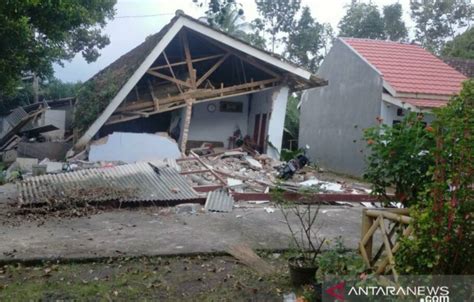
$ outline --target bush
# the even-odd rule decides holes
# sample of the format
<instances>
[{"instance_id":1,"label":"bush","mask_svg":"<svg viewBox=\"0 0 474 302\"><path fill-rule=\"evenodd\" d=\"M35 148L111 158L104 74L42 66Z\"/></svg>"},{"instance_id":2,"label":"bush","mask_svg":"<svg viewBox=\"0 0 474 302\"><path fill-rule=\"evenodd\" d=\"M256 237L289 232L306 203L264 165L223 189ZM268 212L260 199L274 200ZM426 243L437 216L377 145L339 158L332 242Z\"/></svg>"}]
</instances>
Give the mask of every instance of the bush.
<instances>
[{"instance_id":1,"label":"bush","mask_svg":"<svg viewBox=\"0 0 474 302\"><path fill-rule=\"evenodd\" d=\"M429 173L430 181L423 195L424 203L413 207L412 212L414 218L414 236L401 241L400 251L396 255L396 261L399 272L414 274L474 274L474 200L473 187L474 181L473 152L474 140L473 136L474 124L474 80L465 81L460 95L453 98L448 106L436 111L436 119L433 124L434 136L436 143L431 152L434 164L430 168Z\"/></svg>"},{"instance_id":2,"label":"bush","mask_svg":"<svg viewBox=\"0 0 474 302\"><path fill-rule=\"evenodd\" d=\"M368 146L370 153L367 159L367 167L363 177L372 184L373 193L380 196L383 200L388 201L390 200L386 191L388 187L395 187L395 200L402 202L405 206L409 206L418 202L420 193L423 192L424 187L430 180L428 173L429 167L433 166L433 156L429 152L434 145L433 135L431 127L426 127L422 120L423 116L412 112L405 117L402 122L393 126L382 124L382 120L378 117L379 125L365 130L364 137L367 141Z\"/></svg>"}]
</instances>

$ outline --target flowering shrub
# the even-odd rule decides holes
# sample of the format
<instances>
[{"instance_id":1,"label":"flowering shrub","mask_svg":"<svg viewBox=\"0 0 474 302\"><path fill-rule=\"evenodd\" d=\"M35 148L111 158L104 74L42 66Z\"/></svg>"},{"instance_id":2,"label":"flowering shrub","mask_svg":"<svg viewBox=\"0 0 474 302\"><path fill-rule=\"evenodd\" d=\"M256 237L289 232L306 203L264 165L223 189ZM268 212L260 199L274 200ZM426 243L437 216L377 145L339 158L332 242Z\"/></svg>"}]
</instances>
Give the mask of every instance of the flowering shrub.
<instances>
[{"instance_id":1,"label":"flowering shrub","mask_svg":"<svg viewBox=\"0 0 474 302\"><path fill-rule=\"evenodd\" d=\"M436 111L436 119L433 125L435 144L431 152L434 162L429 171L430 182L426 185L426 189L422 197L424 202L414 207L411 212L414 218L414 237L402 240L400 249L396 256L396 262L400 273L421 274L474 274L474 193L473 189L474 179L473 154L474 139L473 135L474 125L474 80L465 81L461 94L453 98L447 107Z\"/></svg>"},{"instance_id":2,"label":"flowering shrub","mask_svg":"<svg viewBox=\"0 0 474 302\"><path fill-rule=\"evenodd\" d=\"M433 130L431 127L426 127L422 120L422 115L414 113L409 113L402 122L393 126L389 126L382 123L382 119L378 118L379 125L365 130L364 137L367 141L368 147L370 152L367 158L367 167L363 177L372 184L373 193L380 196L383 200L388 201L390 200L387 193L387 188L392 187L395 189L395 200L402 202L405 206L409 206L419 201L419 194L424 190L424 185L430 181L430 175L427 174L429 167L433 165L433 156L429 152L434 145Z\"/></svg>"}]
</instances>

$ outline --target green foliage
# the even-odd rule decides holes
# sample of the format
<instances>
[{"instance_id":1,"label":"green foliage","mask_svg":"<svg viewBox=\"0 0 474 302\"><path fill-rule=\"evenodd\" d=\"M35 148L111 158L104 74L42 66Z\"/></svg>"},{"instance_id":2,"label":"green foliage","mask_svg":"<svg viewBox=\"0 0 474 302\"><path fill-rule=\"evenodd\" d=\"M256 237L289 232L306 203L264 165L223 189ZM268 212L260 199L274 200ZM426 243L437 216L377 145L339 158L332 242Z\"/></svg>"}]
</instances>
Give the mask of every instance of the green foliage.
<instances>
[{"instance_id":1,"label":"green foliage","mask_svg":"<svg viewBox=\"0 0 474 302\"><path fill-rule=\"evenodd\" d=\"M377 6L371 3L360 3L356 1L352 1L348 7L345 15L339 23L339 35L345 37L365 38L376 39L383 39L385 38L383 17L381 16Z\"/></svg>"},{"instance_id":2,"label":"green foliage","mask_svg":"<svg viewBox=\"0 0 474 302\"><path fill-rule=\"evenodd\" d=\"M405 39L408 35L408 31L405 24L402 20L402 15L403 13L401 4L397 3L389 5L383 7L384 29L387 39L394 41L399 41Z\"/></svg>"},{"instance_id":3,"label":"green foliage","mask_svg":"<svg viewBox=\"0 0 474 302\"><path fill-rule=\"evenodd\" d=\"M349 251L345 248L341 237L337 237L335 246L322 253L318 257L318 266L319 268L317 274L319 280L323 280L324 276L330 275L340 277L344 280L352 280L356 278L367 269L360 255L353 251Z\"/></svg>"},{"instance_id":4,"label":"green foliage","mask_svg":"<svg viewBox=\"0 0 474 302\"><path fill-rule=\"evenodd\" d=\"M241 4L231 0L212 0L199 2L198 0L192 1L200 7L207 5L206 16L206 20L211 26L219 29L235 37L245 41L256 47L264 49L265 45L265 40L261 35L262 28L260 23L255 21L249 23L245 21L244 12Z\"/></svg>"},{"instance_id":5,"label":"green foliage","mask_svg":"<svg viewBox=\"0 0 474 302\"><path fill-rule=\"evenodd\" d=\"M354 1L353 0L347 8L346 14L340 22L339 27L340 31L339 35L345 37L365 38L374 39L388 39L394 41L399 41L405 39L408 34L407 28L402 20L402 7L399 3L388 5L383 7L383 16L379 11L377 5L370 3L365 3Z\"/></svg>"},{"instance_id":6,"label":"green foliage","mask_svg":"<svg viewBox=\"0 0 474 302\"><path fill-rule=\"evenodd\" d=\"M35 99L33 86L31 82L23 81L22 82L18 82L17 87L14 92L2 97L0 103L0 114L8 114L13 109L19 106L25 106L34 103ZM76 96L79 87L82 83L66 83L53 77L52 79L40 83L39 87L38 96L39 100L51 100L68 97L72 97Z\"/></svg>"},{"instance_id":7,"label":"green foliage","mask_svg":"<svg viewBox=\"0 0 474 302\"><path fill-rule=\"evenodd\" d=\"M261 22L265 25L265 30L271 37L271 51L275 53L275 44L279 41L278 36L281 33L288 33L292 31L296 22L295 17L299 11L301 6L301 0L256 0L257 10L261 17Z\"/></svg>"},{"instance_id":8,"label":"green foliage","mask_svg":"<svg viewBox=\"0 0 474 302\"><path fill-rule=\"evenodd\" d=\"M448 38L453 38L458 30L468 25L473 20L474 12L474 7L471 1L445 0L426 0L422 1L410 1L411 16L415 23L416 31L416 39L426 48L436 54L439 54L443 46Z\"/></svg>"},{"instance_id":9,"label":"green foliage","mask_svg":"<svg viewBox=\"0 0 474 302\"><path fill-rule=\"evenodd\" d=\"M474 143L474 80L465 81L460 95L453 98L448 106L436 111L436 119L433 125L436 143L431 152L435 161L430 168L431 182L427 183L424 198L425 202L414 207L411 214L414 219L414 234L413 238L402 240L400 249L396 255L397 268L399 272L410 274L445 274L449 275L474 273L474 191L472 185L474 181L473 149Z\"/></svg>"},{"instance_id":10,"label":"green foliage","mask_svg":"<svg viewBox=\"0 0 474 302\"><path fill-rule=\"evenodd\" d=\"M299 127L299 112L298 108L299 98L296 97L292 95L290 95L288 99L288 100L285 119L284 130L286 132L294 139L298 139Z\"/></svg>"},{"instance_id":11,"label":"green foliage","mask_svg":"<svg viewBox=\"0 0 474 302\"><path fill-rule=\"evenodd\" d=\"M110 100L115 96L118 88L116 83L109 78L113 75L107 75L103 81L88 81L79 89L77 98L76 111L74 118L74 128L77 128L81 132L85 131L90 126L109 104Z\"/></svg>"},{"instance_id":12,"label":"green foliage","mask_svg":"<svg viewBox=\"0 0 474 302\"><path fill-rule=\"evenodd\" d=\"M441 52L442 56L447 57L453 57L474 60L474 27L469 29L463 33L457 36L451 41L447 42Z\"/></svg>"},{"instance_id":13,"label":"green foliage","mask_svg":"<svg viewBox=\"0 0 474 302\"><path fill-rule=\"evenodd\" d=\"M296 150L282 149L281 152L280 160L288 162L286 161L288 161L295 158L299 155L304 154L304 149L302 148L300 148Z\"/></svg>"},{"instance_id":14,"label":"green foliage","mask_svg":"<svg viewBox=\"0 0 474 302\"><path fill-rule=\"evenodd\" d=\"M422 121L422 115L418 115L414 113L409 113L400 124L389 126L385 124L379 119L380 124L374 127L366 129L364 133L364 137L367 141L370 152L367 158L367 167L363 178L372 184L373 193L380 196L387 201L390 200L386 191L388 187L395 187L395 198L406 206L409 206L420 201L420 193L423 192L425 184L430 181L430 176L427 172L433 163L433 156L429 152L434 144L433 136L431 127L425 127Z\"/></svg>"},{"instance_id":15,"label":"green foliage","mask_svg":"<svg viewBox=\"0 0 474 302\"><path fill-rule=\"evenodd\" d=\"M302 11L301 17L293 29L288 36L288 42L286 46L286 52L288 59L302 66L315 73L319 64L323 57L320 53L320 50L325 46L327 37L325 34L327 28L322 24L315 21L311 15L309 7L305 6Z\"/></svg>"},{"instance_id":16,"label":"green foliage","mask_svg":"<svg viewBox=\"0 0 474 302\"><path fill-rule=\"evenodd\" d=\"M20 1L14 0L5 0L0 7L0 40L2 44L0 48L0 91L12 93L23 73L33 72L41 78L51 77L53 73L52 63L73 58L76 53L82 53L83 57L89 62L95 61L99 55L98 51L110 43L108 37L102 34L101 29L106 25L106 20L113 17L115 0L90 1L84 0L41 1L37 0Z\"/></svg>"},{"instance_id":17,"label":"green foliage","mask_svg":"<svg viewBox=\"0 0 474 302\"><path fill-rule=\"evenodd\" d=\"M0 114L4 115L8 114L13 109L19 106L23 106L28 105L34 102L34 95L33 88L31 83L23 83L19 80L14 91L4 95L0 95Z\"/></svg>"},{"instance_id":18,"label":"green foliage","mask_svg":"<svg viewBox=\"0 0 474 302\"><path fill-rule=\"evenodd\" d=\"M83 84L80 82L73 83L69 82L64 82L58 79L54 78L41 85L41 94L43 98L48 100L52 100L76 96L80 87Z\"/></svg>"}]
</instances>

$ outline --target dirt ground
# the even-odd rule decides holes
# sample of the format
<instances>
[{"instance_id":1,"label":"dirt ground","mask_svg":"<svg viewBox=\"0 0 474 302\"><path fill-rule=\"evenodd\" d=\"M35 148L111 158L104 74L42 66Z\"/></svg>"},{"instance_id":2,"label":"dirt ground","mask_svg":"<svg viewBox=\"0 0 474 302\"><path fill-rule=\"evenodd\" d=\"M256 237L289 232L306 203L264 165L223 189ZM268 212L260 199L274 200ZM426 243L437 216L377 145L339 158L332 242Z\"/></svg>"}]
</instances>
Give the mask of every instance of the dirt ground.
<instances>
[{"instance_id":1,"label":"dirt ground","mask_svg":"<svg viewBox=\"0 0 474 302\"><path fill-rule=\"evenodd\" d=\"M281 301L285 293L294 292L289 280L286 263L285 255L273 253L260 255L277 270L273 275L261 277L250 268L240 263L235 259L229 256L163 257L120 259L94 263L48 264L33 266L7 265L0 268L0 301L7 301L138 301Z\"/></svg>"}]
</instances>

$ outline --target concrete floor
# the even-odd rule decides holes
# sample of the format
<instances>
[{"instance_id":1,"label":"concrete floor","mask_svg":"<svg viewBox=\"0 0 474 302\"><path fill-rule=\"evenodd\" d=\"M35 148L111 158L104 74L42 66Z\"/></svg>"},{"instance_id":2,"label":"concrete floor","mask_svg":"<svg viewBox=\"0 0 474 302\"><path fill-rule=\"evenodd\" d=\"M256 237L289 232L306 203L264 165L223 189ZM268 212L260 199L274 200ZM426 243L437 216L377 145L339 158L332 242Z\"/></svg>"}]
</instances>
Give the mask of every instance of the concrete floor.
<instances>
[{"instance_id":1,"label":"concrete floor","mask_svg":"<svg viewBox=\"0 0 474 302\"><path fill-rule=\"evenodd\" d=\"M41 224L36 221L19 220L16 216L16 223L11 223L6 215L8 211L7 198L14 190L0 187L0 232L0 260L77 259L125 256L185 254L217 252L224 252L229 244L245 243L255 249L284 249L289 247L290 242L288 229L279 210L269 213L264 209L271 204L255 205L242 203L230 213L206 213L200 210L200 205L196 214L184 213L177 214L174 208L160 208L152 207L128 209L113 209L87 217L71 218L62 218L50 217ZM339 236L343 236L344 244L349 248L356 249L360 234L361 212L363 207L357 205L353 207L341 206L322 206L317 224L320 229L319 237L332 240ZM297 226L296 217L291 217L292 225Z\"/></svg>"}]
</instances>

